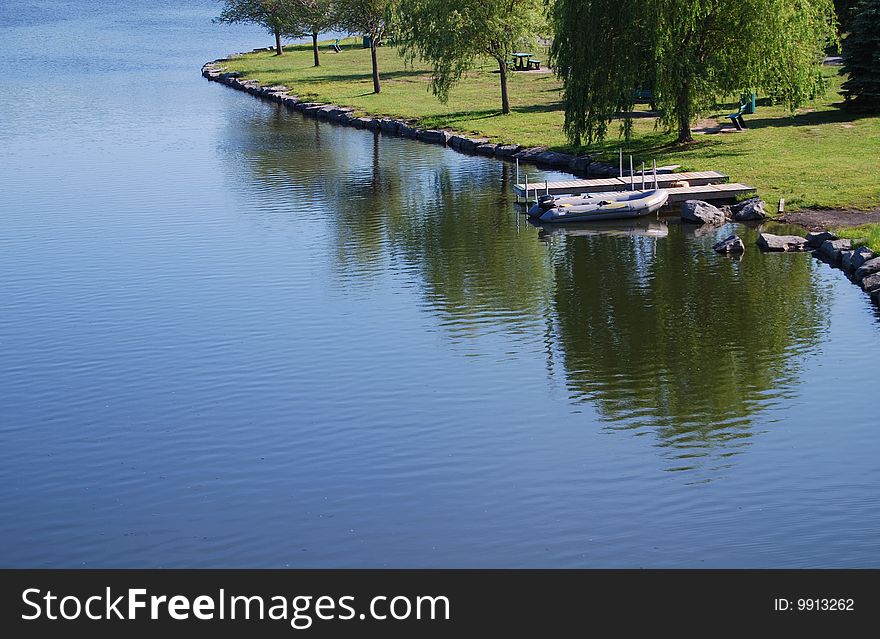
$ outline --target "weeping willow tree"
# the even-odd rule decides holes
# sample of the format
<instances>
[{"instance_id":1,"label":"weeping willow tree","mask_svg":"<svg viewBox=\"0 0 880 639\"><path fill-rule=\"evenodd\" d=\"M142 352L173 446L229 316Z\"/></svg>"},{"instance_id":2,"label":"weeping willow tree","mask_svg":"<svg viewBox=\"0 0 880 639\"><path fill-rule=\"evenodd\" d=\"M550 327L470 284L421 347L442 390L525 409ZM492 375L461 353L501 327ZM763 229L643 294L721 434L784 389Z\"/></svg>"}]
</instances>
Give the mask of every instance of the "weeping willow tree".
<instances>
[{"instance_id":1,"label":"weeping willow tree","mask_svg":"<svg viewBox=\"0 0 880 639\"><path fill-rule=\"evenodd\" d=\"M628 138L632 129L631 116L635 90L650 88L660 111L660 124L677 133L680 142L692 142L691 123L725 97L749 90L767 91L792 110L825 89L820 69L824 48L837 37L833 0L740 0L734 5L725 0L556 0L552 8L555 37L551 53L564 86L565 132L575 145L605 138L610 121L621 117L622 131Z\"/></svg>"},{"instance_id":2,"label":"weeping willow tree","mask_svg":"<svg viewBox=\"0 0 880 639\"><path fill-rule=\"evenodd\" d=\"M488 57L498 65L502 110L503 114L511 112L508 91L508 64L514 51L527 50L534 46L538 37L547 33L545 0L401 0L398 21L401 53L410 63L417 57L432 65L431 90L442 102L446 102L450 90L475 63Z\"/></svg>"}]
</instances>

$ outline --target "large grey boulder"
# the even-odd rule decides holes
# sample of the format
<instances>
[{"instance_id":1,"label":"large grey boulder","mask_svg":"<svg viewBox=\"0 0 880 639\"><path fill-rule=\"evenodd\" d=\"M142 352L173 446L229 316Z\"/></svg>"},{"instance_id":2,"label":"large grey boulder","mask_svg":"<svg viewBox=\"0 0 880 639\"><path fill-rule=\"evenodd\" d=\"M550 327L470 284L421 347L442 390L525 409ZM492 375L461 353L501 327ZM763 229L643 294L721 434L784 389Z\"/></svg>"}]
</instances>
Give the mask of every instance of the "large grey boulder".
<instances>
[{"instance_id":1,"label":"large grey boulder","mask_svg":"<svg viewBox=\"0 0 880 639\"><path fill-rule=\"evenodd\" d=\"M534 162L554 168L568 168L569 164L573 158L571 155L550 151L543 151L534 156Z\"/></svg>"},{"instance_id":2,"label":"large grey boulder","mask_svg":"<svg viewBox=\"0 0 880 639\"><path fill-rule=\"evenodd\" d=\"M827 240L819 247L819 253L834 264L838 264L840 261L842 251L851 250L851 241L847 239L838 239L836 240Z\"/></svg>"},{"instance_id":3,"label":"large grey boulder","mask_svg":"<svg viewBox=\"0 0 880 639\"><path fill-rule=\"evenodd\" d=\"M477 146L475 150L476 154L488 157L492 157L496 154L497 145L492 143L485 143Z\"/></svg>"},{"instance_id":4,"label":"large grey boulder","mask_svg":"<svg viewBox=\"0 0 880 639\"><path fill-rule=\"evenodd\" d=\"M719 253L726 254L742 254L745 249L742 239L736 235L732 235L727 238L713 245L713 250Z\"/></svg>"},{"instance_id":5,"label":"large grey boulder","mask_svg":"<svg viewBox=\"0 0 880 639\"><path fill-rule=\"evenodd\" d=\"M400 123L397 132L400 136L413 139L416 139L418 135L418 130L415 128L404 123Z\"/></svg>"},{"instance_id":6,"label":"large grey boulder","mask_svg":"<svg viewBox=\"0 0 880 639\"><path fill-rule=\"evenodd\" d=\"M818 249L825 241L839 239L836 235L827 231L820 232L810 232L805 235L806 239L810 247Z\"/></svg>"},{"instance_id":7,"label":"large grey boulder","mask_svg":"<svg viewBox=\"0 0 880 639\"><path fill-rule=\"evenodd\" d=\"M766 219L768 217L765 210L765 202L758 197L754 197L731 207L733 219L737 221L754 221Z\"/></svg>"},{"instance_id":8,"label":"large grey boulder","mask_svg":"<svg viewBox=\"0 0 880 639\"><path fill-rule=\"evenodd\" d=\"M523 148L512 157L518 158L523 161L534 162L536 161L536 157L545 151L545 147L531 147L527 148Z\"/></svg>"},{"instance_id":9,"label":"large grey boulder","mask_svg":"<svg viewBox=\"0 0 880 639\"><path fill-rule=\"evenodd\" d=\"M418 139L424 142L436 144L446 145L450 136L446 131L438 130L420 130L418 133Z\"/></svg>"},{"instance_id":10,"label":"large grey boulder","mask_svg":"<svg viewBox=\"0 0 880 639\"><path fill-rule=\"evenodd\" d=\"M387 134L392 135L396 135L398 131L399 123L398 121L393 119L387 118L383 118L379 120L379 124L381 132Z\"/></svg>"},{"instance_id":11,"label":"large grey boulder","mask_svg":"<svg viewBox=\"0 0 880 639\"><path fill-rule=\"evenodd\" d=\"M496 157L511 157L520 151L522 147L518 145L514 144L509 144L505 145L498 145L495 150Z\"/></svg>"},{"instance_id":12,"label":"large grey boulder","mask_svg":"<svg viewBox=\"0 0 880 639\"><path fill-rule=\"evenodd\" d=\"M804 251L807 246L807 240L799 236L782 236L765 233L760 233L757 244L760 249L764 251L775 252L795 252Z\"/></svg>"},{"instance_id":13,"label":"large grey boulder","mask_svg":"<svg viewBox=\"0 0 880 639\"><path fill-rule=\"evenodd\" d=\"M855 271L855 280L861 280L868 276L878 272L880 272L880 257L876 257L867 261Z\"/></svg>"},{"instance_id":14,"label":"large grey boulder","mask_svg":"<svg viewBox=\"0 0 880 639\"><path fill-rule=\"evenodd\" d=\"M858 247L853 252L850 262L850 267L852 270L856 270L862 266L867 261L876 257L872 251L866 247Z\"/></svg>"},{"instance_id":15,"label":"large grey boulder","mask_svg":"<svg viewBox=\"0 0 880 639\"><path fill-rule=\"evenodd\" d=\"M880 290L880 272L877 272L866 277L862 280L861 285L866 292L871 293Z\"/></svg>"},{"instance_id":16,"label":"large grey boulder","mask_svg":"<svg viewBox=\"0 0 880 639\"><path fill-rule=\"evenodd\" d=\"M698 200L686 200L682 206L682 210L681 219L686 222L698 224L711 224L713 225L722 224L726 221L726 217L723 211L712 205L706 202Z\"/></svg>"},{"instance_id":17,"label":"large grey boulder","mask_svg":"<svg viewBox=\"0 0 880 639\"><path fill-rule=\"evenodd\" d=\"M489 143L487 138L480 138L474 139L461 136L452 136L450 140L453 147L463 152L474 153L477 147L481 144Z\"/></svg>"}]
</instances>

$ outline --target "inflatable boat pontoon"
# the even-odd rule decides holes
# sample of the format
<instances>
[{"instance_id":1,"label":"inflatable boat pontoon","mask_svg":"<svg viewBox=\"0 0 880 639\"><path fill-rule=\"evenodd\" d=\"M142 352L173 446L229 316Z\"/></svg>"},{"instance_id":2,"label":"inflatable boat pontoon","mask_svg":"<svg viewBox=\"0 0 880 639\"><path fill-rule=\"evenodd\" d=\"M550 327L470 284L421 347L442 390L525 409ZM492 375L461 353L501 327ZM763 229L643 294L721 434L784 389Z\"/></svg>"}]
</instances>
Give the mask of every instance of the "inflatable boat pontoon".
<instances>
[{"instance_id":1,"label":"inflatable boat pontoon","mask_svg":"<svg viewBox=\"0 0 880 639\"><path fill-rule=\"evenodd\" d=\"M543 223L574 222L635 218L654 213L663 207L668 199L668 193L662 189L645 191L627 191L611 194L587 194L571 196L563 196L543 195L528 211L528 216Z\"/></svg>"}]
</instances>

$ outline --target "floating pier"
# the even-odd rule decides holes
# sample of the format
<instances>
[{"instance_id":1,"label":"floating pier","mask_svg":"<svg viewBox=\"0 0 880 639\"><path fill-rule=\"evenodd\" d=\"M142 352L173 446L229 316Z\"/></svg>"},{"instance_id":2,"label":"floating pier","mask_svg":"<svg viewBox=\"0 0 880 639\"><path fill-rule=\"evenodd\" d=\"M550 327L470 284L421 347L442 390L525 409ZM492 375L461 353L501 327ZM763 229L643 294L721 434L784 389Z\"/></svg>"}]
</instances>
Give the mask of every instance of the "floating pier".
<instances>
[{"instance_id":1,"label":"floating pier","mask_svg":"<svg viewBox=\"0 0 880 639\"><path fill-rule=\"evenodd\" d=\"M530 194L537 188L541 194L548 193L552 195L559 195L589 193L599 193L634 189L640 191L643 177L639 174L625 177L594 179L577 179L549 182L534 182L527 184L516 184L513 188L517 197L525 198L527 185ZM671 190L670 185L676 182L688 182L690 188L729 182L729 175L714 171L670 173L656 175L657 187ZM655 177L649 173L644 176L646 188L653 186ZM754 190L749 187L744 187L748 193Z\"/></svg>"},{"instance_id":2,"label":"floating pier","mask_svg":"<svg viewBox=\"0 0 880 639\"><path fill-rule=\"evenodd\" d=\"M644 162L640 173L633 172L631 156L629 175L624 175L623 164L623 154L621 150L620 157L620 176L615 178L577 179L549 182L529 182L527 174L524 183L516 183L513 188L518 202L529 202L543 194L558 195L571 195L588 194L594 197L612 196L621 191L644 191L656 188L664 189L668 194L667 207L689 200L720 201L732 201L738 196L755 194L755 188L739 183L729 183L729 176L716 171L685 172L675 173L657 173L655 162L650 173L646 172ZM519 166L517 162L517 178L519 178ZM688 186L677 186L684 182Z\"/></svg>"}]
</instances>

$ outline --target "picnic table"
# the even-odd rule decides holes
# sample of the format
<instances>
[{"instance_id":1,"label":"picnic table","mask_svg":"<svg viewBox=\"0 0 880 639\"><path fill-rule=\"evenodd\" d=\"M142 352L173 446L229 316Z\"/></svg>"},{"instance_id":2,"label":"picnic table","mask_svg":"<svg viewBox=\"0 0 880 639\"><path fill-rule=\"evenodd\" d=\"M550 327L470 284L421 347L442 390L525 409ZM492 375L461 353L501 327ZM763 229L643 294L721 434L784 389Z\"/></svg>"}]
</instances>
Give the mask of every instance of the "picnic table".
<instances>
[{"instance_id":1,"label":"picnic table","mask_svg":"<svg viewBox=\"0 0 880 639\"><path fill-rule=\"evenodd\" d=\"M513 52L512 55L514 59L514 68L517 70L527 70L528 66L528 60L532 57L533 53L517 52Z\"/></svg>"}]
</instances>

